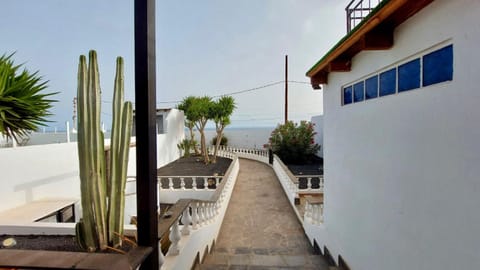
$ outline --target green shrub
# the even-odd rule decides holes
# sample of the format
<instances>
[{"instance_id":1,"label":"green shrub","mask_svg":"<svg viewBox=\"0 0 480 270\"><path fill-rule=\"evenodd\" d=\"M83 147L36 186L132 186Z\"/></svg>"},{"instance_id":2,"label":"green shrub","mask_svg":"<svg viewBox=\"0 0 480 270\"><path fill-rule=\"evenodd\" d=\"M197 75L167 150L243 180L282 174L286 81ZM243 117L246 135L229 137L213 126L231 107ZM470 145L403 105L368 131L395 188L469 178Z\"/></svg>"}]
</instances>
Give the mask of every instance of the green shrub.
<instances>
[{"instance_id":1,"label":"green shrub","mask_svg":"<svg viewBox=\"0 0 480 270\"><path fill-rule=\"evenodd\" d=\"M182 140L181 143L177 144L178 149L182 151L183 151L183 157L189 157L191 153L191 149L193 148L196 143L196 142L194 139L193 141L185 138L185 139Z\"/></svg>"},{"instance_id":2,"label":"green shrub","mask_svg":"<svg viewBox=\"0 0 480 270\"><path fill-rule=\"evenodd\" d=\"M228 138L224 135L223 135L220 142L220 145L225 146L229 145L228 144ZM216 145L217 139L216 135L215 137L212 138L212 142L211 143L212 145Z\"/></svg>"},{"instance_id":3,"label":"green shrub","mask_svg":"<svg viewBox=\"0 0 480 270\"><path fill-rule=\"evenodd\" d=\"M306 121L302 121L298 124L290 121L283 125L279 124L275 130L271 134L269 141L273 151L277 155L286 163L293 164L300 164L306 162L309 157L316 154L320 147L320 145L316 144L314 141L315 132L312 123Z\"/></svg>"}]
</instances>

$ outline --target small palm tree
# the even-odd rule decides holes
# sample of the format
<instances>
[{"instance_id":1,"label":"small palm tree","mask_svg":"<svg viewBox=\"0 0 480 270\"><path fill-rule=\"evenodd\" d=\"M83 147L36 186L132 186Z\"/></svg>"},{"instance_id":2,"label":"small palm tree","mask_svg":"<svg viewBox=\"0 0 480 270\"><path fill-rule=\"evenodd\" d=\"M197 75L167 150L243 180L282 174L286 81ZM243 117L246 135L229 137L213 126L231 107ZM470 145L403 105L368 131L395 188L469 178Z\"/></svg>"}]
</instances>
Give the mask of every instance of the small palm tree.
<instances>
[{"instance_id":1,"label":"small palm tree","mask_svg":"<svg viewBox=\"0 0 480 270\"><path fill-rule=\"evenodd\" d=\"M13 54L7 56L5 55L0 56L0 133L10 139L14 139L18 142L19 136L25 136L30 132L36 130L38 126L45 126L46 119L50 114L48 110L52 107L52 103L57 101L48 99L48 97L58 93L42 93L47 87L47 81L42 81L42 77L38 75L38 71L30 74L26 69L20 71L22 65L15 65L12 59Z\"/></svg>"}]
</instances>

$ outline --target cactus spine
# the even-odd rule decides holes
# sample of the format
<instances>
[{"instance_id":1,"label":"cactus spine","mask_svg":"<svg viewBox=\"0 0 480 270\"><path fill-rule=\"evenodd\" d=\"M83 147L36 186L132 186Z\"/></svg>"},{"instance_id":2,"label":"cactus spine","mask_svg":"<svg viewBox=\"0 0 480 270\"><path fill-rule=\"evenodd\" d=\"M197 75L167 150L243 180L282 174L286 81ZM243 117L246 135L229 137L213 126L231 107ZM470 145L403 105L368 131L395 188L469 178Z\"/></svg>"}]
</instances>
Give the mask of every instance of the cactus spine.
<instances>
[{"instance_id":1,"label":"cactus spine","mask_svg":"<svg viewBox=\"0 0 480 270\"><path fill-rule=\"evenodd\" d=\"M124 196L132 120L132 103L123 101L124 90L123 83L123 59L118 57L114 92L113 115L110 164L111 176L107 178L104 143L104 136L100 126L100 117L101 105L99 76L96 51L89 51L88 71L85 56L80 56L78 76L78 149L80 167L81 197L83 216L76 228L78 241L80 245L89 251L104 250L110 245L115 247L121 245L121 238L114 235L115 232L123 236Z\"/></svg>"}]
</instances>

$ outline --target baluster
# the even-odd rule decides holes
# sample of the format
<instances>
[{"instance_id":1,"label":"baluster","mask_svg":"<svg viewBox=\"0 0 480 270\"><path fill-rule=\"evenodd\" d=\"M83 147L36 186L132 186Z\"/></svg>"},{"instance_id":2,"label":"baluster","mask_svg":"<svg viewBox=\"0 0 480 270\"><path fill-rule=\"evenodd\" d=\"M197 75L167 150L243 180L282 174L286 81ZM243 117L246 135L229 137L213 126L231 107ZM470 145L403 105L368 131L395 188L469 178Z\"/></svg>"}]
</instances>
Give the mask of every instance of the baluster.
<instances>
[{"instance_id":1,"label":"baluster","mask_svg":"<svg viewBox=\"0 0 480 270\"><path fill-rule=\"evenodd\" d=\"M192 177L192 189L195 190L197 189L196 177Z\"/></svg>"},{"instance_id":2,"label":"baluster","mask_svg":"<svg viewBox=\"0 0 480 270\"><path fill-rule=\"evenodd\" d=\"M317 221L319 217L318 216L318 206L320 205L316 204L313 204L312 207L312 224L317 224Z\"/></svg>"},{"instance_id":3,"label":"baluster","mask_svg":"<svg viewBox=\"0 0 480 270\"><path fill-rule=\"evenodd\" d=\"M157 177L157 181L159 186L159 190L163 190L162 182L162 178L161 177Z\"/></svg>"},{"instance_id":4,"label":"baluster","mask_svg":"<svg viewBox=\"0 0 480 270\"><path fill-rule=\"evenodd\" d=\"M320 216L319 220L322 224L324 221L324 217L323 212L324 208L324 204L322 204L324 203L320 204L320 214L319 212Z\"/></svg>"},{"instance_id":5,"label":"baluster","mask_svg":"<svg viewBox=\"0 0 480 270\"><path fill-rule=\"evenodd\" d=\"M171 242L170 248L169 249L167 255L171 255L174 256L179 254L179 245L178 245L181 238L181 236L179 228L179 217L174 223L172 226L170 231L169 238Z\"/></svg>"},{"instance_id":6,"label":"baluster","mask_svg":"<svg viewBox=\"0 0 480 270\"><path fill-rule=\"evenodd\" d=\"M208 189L208 178L207 177L203 177L204 183L204 189Z\"/></svg>"},{"instance_id":7,"label":"baluster","mask_svg":"<svg viewBox=\"0 0 480 270\"><path fill-rule=\"evenodd\" d=\"M311 204L307 201L306 200L305 207L305 212L304 217L305 221L307 221L311 220L311 214L312 216L311 209Z\"/></svg>"},{"instance_id":8,"label":"baluster","mask_svg":"<svg viewBox=\"0 0 480 270\"><path fill-rule=\"evenodd\" d=\"M210 203L210 218L213 223L213 220L216 215L215 203Z\"/></svg>"},{"instance_id":9,"label":"baluster","mask_svg":"<svg viewBox=\"0 0 480 270\"><path fill-rule=\"evenodd\" d=\"M192 202L192 229L195 230L199 227L196 226L199 225L199 216L197 210L198 212L198 202Z\"/></svg>"},{"instance_id":10,"label":"baluster","mask_svg":"<svg viewBox=\"0 0 480 270\"><path fill-rule=\"evenodd\" d=\"M183 191L185 188L185 182L183 177L181 177L180 180L180 187Z\"/></svg>"},{"instance_id":11,"label":"baluster","mask_svg":"<svg viewBox=\"0 0 480 270\"><path fill-rule=\"evenodd\" d=\"M218 215L220 212L221 205L221 201L217 201L215 204L215 209L214 207L215 211L215 215Z\"/></svg>"},{"instance_id":12,"label":"baluster","mask_svg":"<svg viewBox=\"0 0 480 270\"><path fill-rule=\"evenodd\" d=\"M215 183L216 189L220 183L220 179L221 178L217 177L215 179Z\"/></svg>"},{"instance_id":13,"label":"baluster","mask_svg":"<svg viewBox=\"0 0 480 270\"><path fill-rule=\"evenodd\" d=\"M161 246L161 242L160 240L158 244L159 246L158 250L159 249L158 253L159 257L159 267L162 268L160 267L164 264L165 260L164 254L163 254Z\"/></svg>"},{"instance_id":14,"label":"baluster","mask_svg":"<svg viewBox=\"0 0 480 270\"><path fill-rule=\"evenodd\" d=\"M307 189L310 190L311 190L312 186L312 180L311 182L312 178L310 177L308 177L307 180Z\"/></svg>"},{"instance_id":15,"label":"baluster","mask_svg":"<svg viewBox=\"0 0 480 270\"><path fill-rule=\"evenodd\" d=\"M182 216L181 221L183 225L183 227L181 231L182 235L189 235L190 233L190 225L192 218L191 220L190 212L190 208L188 207L187 206L183 212Z\"/></svg>"},{"instance_id":16,"label":"baluster","mask_svg":"<svg viewBox=\"0 0 480 270\"><path fill-rule=\"evenodd\" d=\"M214 214L213 203L208 203L208 208L209 218L208 222L209 220L209 223L213 222Z\"/></svg>"},{"instance_id":17,"label":"baluster","mask_svg":"<svg viewBox=\"0 0 480 270\"><path fill-rule=\"evenodd\" d=\"M323 177L319 177L319 188L322 193L324 190L324 179Z\"/></svg>"},{"instance_id":18,"label":"baluster","mask_svg":"<svg viewBox=\"0 0 480 270\"><path fill-rule=\"evenodd\" d=\"M204 224L208 224L210 220L209 221L210 217L209 207L208 203L204 203L203 206L204 222Z\"/></svg>"},{"instance_id":19,"label":"baluster","mask_svg":"<svg viewBox=\"0 0 480 270\"><path fill-rule=\"evenodd\" d=\"M204 203L200 202L199 201L198 208L199 220L199 224L200 226L205 224L206 219L205 218L205 214Z\"/></svg>"},{"instance_id":20,"label":"baluster","mask_svg":"<svg viewBox=\"0 0 480 270\"><path fill-rule=\"evenodd\" d=\"M174 189L173 181L171 177L168 178L169 189L173 189L172 190Z\"/></svg>"}]
</instances>

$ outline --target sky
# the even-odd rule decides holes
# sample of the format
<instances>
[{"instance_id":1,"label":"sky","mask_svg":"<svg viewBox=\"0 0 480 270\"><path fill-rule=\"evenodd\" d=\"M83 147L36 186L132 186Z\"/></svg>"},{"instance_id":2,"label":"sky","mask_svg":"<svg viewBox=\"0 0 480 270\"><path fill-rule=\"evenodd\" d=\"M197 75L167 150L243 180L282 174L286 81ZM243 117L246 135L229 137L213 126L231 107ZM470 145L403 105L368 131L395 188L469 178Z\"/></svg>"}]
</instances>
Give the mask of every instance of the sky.
<instances>
[{"instance_id":1,"label":"sky","mask_svg":"<svg viewBox=\"0 0 480 270\"><path fill-rule=\"evenodd\" d=\"M312 89L305 74L345 33L345 7L349 1L327 0L168 0L156 0L156 38L157 108L174 108L177 102L189 95L213 97L256 88L285 80L285 55L288 55L288 79L295 82L289 83L289 119L295 121L306 120L323 113L322 91ZM98 55L102 96L102 118L108 129L111 119L111 105L116 56L122 56L125 61L125 99L134 102L134 35L133 0L84 0L80 1L52 0L2 0L2 15L0 19L0 55L15 52L14 61L18 64L23 63L29 71L37 71L48 82L48 92L60 92L53 97L59 101L53 105L48 129L64 129L66 120L72 122L73 110L73 99L76 95L78 59L92 49L96 50ZM284 120L284 83L232 95L236 99L237 108L231 117L231 127L273 127Z\"/></svg>"}]
</instances>

